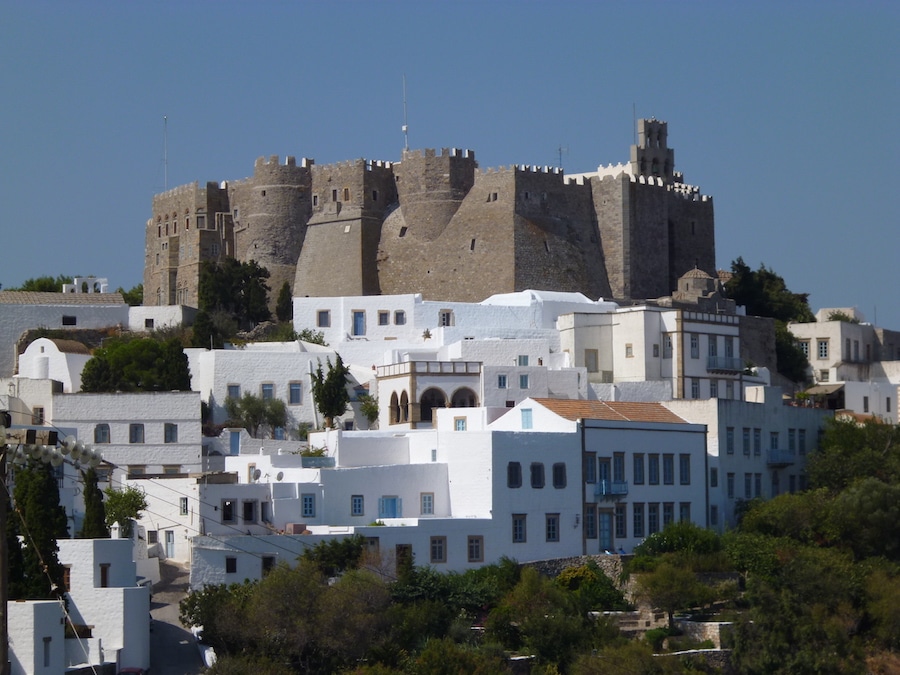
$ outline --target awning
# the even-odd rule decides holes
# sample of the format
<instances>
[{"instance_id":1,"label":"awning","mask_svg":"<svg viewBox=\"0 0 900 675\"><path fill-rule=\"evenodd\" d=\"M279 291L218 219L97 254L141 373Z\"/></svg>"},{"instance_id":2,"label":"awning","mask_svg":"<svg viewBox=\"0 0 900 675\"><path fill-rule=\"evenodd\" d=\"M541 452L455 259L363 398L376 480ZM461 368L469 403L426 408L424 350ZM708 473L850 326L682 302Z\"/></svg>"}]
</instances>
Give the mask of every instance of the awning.
<instances>
[{"instance_id":1,"label":"awning","mask_svg":"<svg viewBox=\"0 0 900 675\"><path fill-rule=\"evenodd\" d=\"M845 386L841 383L835 383L831 384L822 384L814 386L806 390L805 393L812 395L829 395L839 391Z\"/></svg>"}]
</instances>

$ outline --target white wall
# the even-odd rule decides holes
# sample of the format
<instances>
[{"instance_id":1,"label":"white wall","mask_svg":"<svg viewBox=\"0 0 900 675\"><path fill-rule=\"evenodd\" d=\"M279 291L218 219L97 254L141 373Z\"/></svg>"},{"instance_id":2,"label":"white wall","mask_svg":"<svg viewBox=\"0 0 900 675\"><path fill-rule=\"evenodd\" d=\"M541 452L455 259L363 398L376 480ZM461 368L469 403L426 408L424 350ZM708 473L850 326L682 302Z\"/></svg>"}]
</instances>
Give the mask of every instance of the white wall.
<instances>
[{"instance_id":1,"label":"white wall","mask_svg":"<svg viewBox=\"0 0 900 675\"><path fill-rule=\"evenodd\" d=\"M91 356L87 354L61 352L57 346L52 340L45 338L39 338L31 343L19 357L19 374L24 377L36 379L50 379L62 382L64 393L78 392L81 388L81 373L85 365Z\"/></svg>"},{"instance_id":2,"label":"white wall","mask_svg":"<svg viewBox=\"0 0 900 675\"><path fill-rule=\"evenodd\" d=\"M7 602L7 610L10 668L11 675L57 675L65 671L65 645L63 615L59 602L52 600L41 601Z\"/></svg>"}]
</instances>

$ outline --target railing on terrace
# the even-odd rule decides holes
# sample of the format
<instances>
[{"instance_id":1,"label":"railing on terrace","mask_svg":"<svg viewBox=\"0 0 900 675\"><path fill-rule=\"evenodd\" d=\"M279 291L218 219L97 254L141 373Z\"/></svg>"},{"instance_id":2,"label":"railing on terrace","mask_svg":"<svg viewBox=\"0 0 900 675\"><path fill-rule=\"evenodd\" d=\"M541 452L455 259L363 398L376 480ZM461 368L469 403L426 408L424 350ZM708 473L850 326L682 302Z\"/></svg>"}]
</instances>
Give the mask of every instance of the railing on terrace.
<instances>
[{"instance_id":1,"label":"railing on terrace","mask_svg":"<svg viewBox=\"0 0 900 675\"><path fill-rule=\"evenodd\" d=\"M410 374L467 374L478 375L481 371L482 362L456 361L409 361L383 366L378 366L377 371L377 377L386 377Z\"/></svg>"},{"instance_id":2,"label":"railing on terrace","mask_svg":"<svg viewBox=\"0 0 900 675\"><path fill-rule=\"evenodd\" d=\"M595 496L607 498L613 498L628 495L628 481L619 481L601 480L596 484L595 491Z\"/></svg>"},{"instance_id":3,"label":"railing on terrace","mask_svg":"<svg viewBox=\"0 0 900 675\"><path fill-rule=\"evenodd\" d=\"M739 357L714 356L709 356L707 360L707 371L730 372L741 372L744 368L743 360Z\"/></svg>"},{"instance_id":4,"label":"railing on terrace","mask_svg":"<svg viewBox=\"0 0 900 675\"><path fill-rule=\"evenodd\" d=\"M310 457L303 456L305 457L301 457L301 464L303 468L335 468L335 461L334 457L308 456Z\"/></svg>"},{"instance_id":5,"label":"railing on terrace","mask_svg":"<svg viewBox=\"0 0 900 675\"><path fill-rule=\"evenodd\" d=\"M777 449L771 449L767 451L766 460L767 466L774 467L784 467L792 465L795 463L795 453L789 450Z\"/></svg>"}]
</instances>

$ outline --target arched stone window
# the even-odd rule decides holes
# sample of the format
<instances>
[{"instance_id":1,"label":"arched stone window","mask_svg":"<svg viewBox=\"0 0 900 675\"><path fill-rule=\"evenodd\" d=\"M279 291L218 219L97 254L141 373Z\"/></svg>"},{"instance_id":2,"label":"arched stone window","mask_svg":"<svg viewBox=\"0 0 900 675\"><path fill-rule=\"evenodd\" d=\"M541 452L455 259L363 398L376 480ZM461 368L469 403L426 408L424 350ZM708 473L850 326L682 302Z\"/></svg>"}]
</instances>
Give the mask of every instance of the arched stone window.
<instances>
[{"instance_id":1,"label":"arched stone window","mask_svg":"<svg viewBox=\"0 0 900 675\"><path fill-rule=\"evenodd\" d=\"M440 389L432 387L423 392L420 402L421 421L429 422L433 421L433 409L446 407L446 396Z\"/></svg>"},{"instance_id":2,"label":"arched stone window","mask_svg":"<svg viewBox=\"0 0 900 675\"><path fill-rule=\"evenodd\" d=\"M400 410L398 397L396 392L391 394L390 405L390 424L395 424L399 423L400 419Z\"/></svg>"},{"instance_id":3,"label":"arched stone window","mask_svg":"<svg viewBox=\"0 0 900 675\"><path fill-rule=\"evenodd\" d=\"M660 176L659 169L659 163L658 159L654 158L652 162L652 175L656 177Z\"/></svg>"},{"instance_id":4,"label":"arched stone window","mask_svg":"<svg viewBox=\"0 0 900 675\"><path fill-rule=\"evenodd\" d=\"M476 407L478 406L477 394L471 389L467 387L462 387L452 394L451 407L455 408Z\"/></svg>"},{"instance_id":5,"label":"arched stone window","mask_svg":"<svg viewBox=\"0 0 900 675\"><path fill-rule=\"evenodd\" d=\"M400 400L400 405L399 409L400 421L401 422L405 423L409 421L409 398L407 392L404 390L401 395Z\"/></svg>"}]
</instances>

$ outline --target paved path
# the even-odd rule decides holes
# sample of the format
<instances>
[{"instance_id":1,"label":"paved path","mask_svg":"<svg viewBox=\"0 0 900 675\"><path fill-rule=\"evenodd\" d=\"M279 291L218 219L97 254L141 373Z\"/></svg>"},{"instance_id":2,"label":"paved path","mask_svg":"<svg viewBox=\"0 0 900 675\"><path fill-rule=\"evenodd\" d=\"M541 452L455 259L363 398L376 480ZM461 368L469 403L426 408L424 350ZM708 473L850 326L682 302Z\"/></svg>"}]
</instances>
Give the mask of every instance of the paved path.
<instances>
[{"instance_id":1,"label":"paved path","mask_svg":"<svg viewBox=\"0 0 900 675\"><path fill-rule=\"evenodd\" d=\"M161 561L160 566L161 581L154 587L151 604L151 615L154 620L150 639L151 660L150 675L198 675L202 670L202 664L196 642L192 634L181 625L178 616L178 603L188 592L189 572L187 568Z\"/></svg>"}]
</instances>

